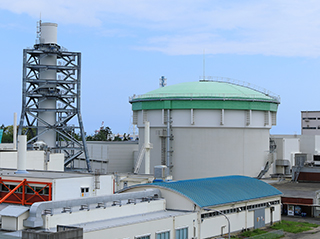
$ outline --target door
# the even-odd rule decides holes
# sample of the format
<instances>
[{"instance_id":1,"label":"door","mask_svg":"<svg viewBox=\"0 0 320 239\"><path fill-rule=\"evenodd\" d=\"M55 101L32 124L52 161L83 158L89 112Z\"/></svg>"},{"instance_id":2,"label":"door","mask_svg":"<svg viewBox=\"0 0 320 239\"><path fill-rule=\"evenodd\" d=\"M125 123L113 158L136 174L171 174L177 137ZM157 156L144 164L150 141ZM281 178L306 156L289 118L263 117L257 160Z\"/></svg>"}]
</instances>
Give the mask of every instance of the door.
<instances>
[{"instance_id":1,"label":"door","mask_svg":"<svg viewBox=\"0 0 320 239\"><path fill-rule=\"evenodd\" d=\"M254 229L260 228L265 226L265 210L263 207L262 209L258 209L254 210Z\"/></svg>"}]
</instances>

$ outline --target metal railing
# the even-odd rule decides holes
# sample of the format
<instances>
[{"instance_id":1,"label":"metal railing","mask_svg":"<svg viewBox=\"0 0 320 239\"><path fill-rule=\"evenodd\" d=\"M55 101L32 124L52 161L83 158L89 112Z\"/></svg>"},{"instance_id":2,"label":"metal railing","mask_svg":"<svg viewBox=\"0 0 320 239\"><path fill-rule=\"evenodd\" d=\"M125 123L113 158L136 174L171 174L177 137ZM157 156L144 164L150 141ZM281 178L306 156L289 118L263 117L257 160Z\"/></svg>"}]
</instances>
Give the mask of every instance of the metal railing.
<instances>
[{"instance_id":1,"label":"metal railing","mask_svg":"<svg viewBox=\"0 0 320 239\"><path fill-rule=\"evenodd\" d=\"M280 102L280 96L266 89L253 84L238 80L230 78L214 76L210 76L212 77L206 77L206 80L200 80L200 82L219 82L228 83L236 85L241 86L257 91L258 92L262 94L247 94L245 98L255 98L268 101L269 100L274 100L278 102ZM239 94L234 94L214 93L210 94L206 93L195 93L197 94L189 93L162 93L158 94L152 94L134 95L131 97L129 97L129 101L140 98L141 99L148 98L171 97L177 98L178 97L186 97L190 98L195 97L204 97L208 98L209 97L230 98L234 98L243 97L243 95ZM266 98L270 96L270 99Z\"/></svg>"}]
</instances>

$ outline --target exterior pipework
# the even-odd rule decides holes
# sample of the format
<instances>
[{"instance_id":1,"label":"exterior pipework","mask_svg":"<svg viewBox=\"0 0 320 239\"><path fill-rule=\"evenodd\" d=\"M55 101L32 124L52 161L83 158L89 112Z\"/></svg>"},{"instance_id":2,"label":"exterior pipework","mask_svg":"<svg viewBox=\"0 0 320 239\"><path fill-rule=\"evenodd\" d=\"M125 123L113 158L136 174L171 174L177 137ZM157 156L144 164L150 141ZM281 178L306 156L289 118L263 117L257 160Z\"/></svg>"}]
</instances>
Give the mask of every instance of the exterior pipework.
<instances>
[{"instance_id":1,"label":"exterior pipework","mask_svg":"<svg viewBox=\"0 0 320 239\"><path fill-rule=\"evenodd\" d=\"M45 210L50 210L69 207L69 208L76 207L80 207L83 205L87 205L98 204L104 204L108 202L123 200L133 199L150 198L157 198L161 197L161 193L159 189L145 189L147 190L137 192L133 192L117 194L101 196L82 198L75 199L71 200L51 201L45 202L40 202L34 203L31 207L29 212L29 216L23 223L24 227L32 228L43 227L44 224L42 216L42 212Z\"/></svg>"},{"instance_id":2,"label":"exterior pipework","mask_svg":"<svg viewBox=\"0 0 320 239\"><path fill-rule=\"evenodd\" d=\"M171 134L171 122L170 109L168 109L167 112L167 138L166 136L167 142L167 166L170 171L171 163L170 161L171 159L170 155L171 151L171 146L170 142Z\"/></svg>"},{"instance_id":3,"label":"exterior pipework","mask_svg":"<svg viewBox=\"0 0 320 239\"><path fill-rule=\"evenodd\" d=\"M15 150L17 149L16 145L17 147L17 114L15 111L14 115L14 119L13 130L13 149Z\"/></svg>"},{"instance_id":4,"label":"exterior pipework","mask_svg":"<svg viewBox=\"0 0 320 239\"><path fill-rule=\"evenodd\" d=\"M26 171L26 167L27 149L27 136L25 135L19 135L18 138L18 154L17 165L17 169L16 173L19 174L29 173Z\"/></svg>"},{"instance_id":5,"label":"exterior pipework","mask_svg":"<svg viewBox=\"0 0 320 239\"><path fill-rule=\"evenodd\" d=\"M39 103L40 108L44 109L44 111L39 113L39 118L43 119L46 123L39 121L38 122L39 137L38 140L43 141L51 148L55 147L56 143L56 132L52 129L47 129L46 127L47 123L54 125L56 121L56 99L52 98L47 98ZM41 25L40 50L47 50L48 46L52 47L57 48L57 24L51 23L43 23ZM40 64L42 65L53 66L57 65L57 54L43 54L40 58ZM45 81L48 80L56 80L57 76L57 69L40 69L40 79ZM57 89L55 84L48 84L48 81L43 83L39 84L39 88L47 94L52 94L56 93Z\"/></svg>"},{"instance_id":6,"label":"exterior pipework","mask_svg":"<svg viewBox=\"0 0 320 239\"><path fill-rule=\"evenodd\" d=\"M145 126L145 157L145 174L150 174L150 125L149 121L146 121L144 122Z\"/></svg>"}]
</instances>

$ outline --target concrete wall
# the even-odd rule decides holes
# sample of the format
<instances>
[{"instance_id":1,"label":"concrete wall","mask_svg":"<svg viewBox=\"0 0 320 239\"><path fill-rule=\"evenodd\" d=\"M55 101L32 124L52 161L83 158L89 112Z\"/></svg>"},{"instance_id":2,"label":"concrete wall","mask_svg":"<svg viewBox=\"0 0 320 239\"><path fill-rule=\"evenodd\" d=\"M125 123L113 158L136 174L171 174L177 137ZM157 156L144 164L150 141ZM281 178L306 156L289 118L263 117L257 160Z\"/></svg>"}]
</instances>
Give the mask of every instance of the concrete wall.
<instances>
[{"instance_id":1,"label":"concrete wall","mask_svg":"<svg viewBox=\"0 0 320 239\"><path fill-rule=\"evenodd\" d=\"M122 142L96 141L88 141L87 144L89 155L90 160L91 158L91 166L94 172L97 169L101 171L101 172L112 173L116 172L121 173L133 172L134 162L135 157L134 156L138 149L138 142L126 141ZM83 160L75 160L75 167L86 167L86 162Z\"/></svg>"},{"instance_id":2,"label":"concrete wall","mask_svg":"<svg viewBox=\"0 0 320 239\"><path fill-rule=\"evenodd\" d=\"M64 155L62 154L50 154L49 158L49 162L45 163L46 157L44 151L27 151L27 170L43 170L60 171L64 171ZM17 168L17 152L10 152L2 151L4 152L0 152L0 168L4 168L15 169Z\"/></svg>"},{"instance_id":3,"label":"concrete wall","mask_svg":"<svg viewBox=\"0 0 320 239\"><path fill-rule=\"evenodd\" d=\"M171 142L172 158L171 156L173 166L172 171L173 179L177 180L184 179L230 175L236 174L256 177L265 165L267 161L269 150L269 131L272 125L270 112L233 110L193 110L193 114L190 110L171 110L173 140ZM151 149L151 173L153 173L154 166L163 164L166 160L166 138L160 136L166 128L164 111L160 110L150 110L148 111L138 111L139 147L141 148L144 143L144 119L150 121L150 140L153 145L153 149ZM144 163L142 163L139 173L144 173Z\"/></svg>"},{"instance_id":4,"label":"concrete wall","mask_svg":"<svg viewBox=\"0 0 320 239\"><path fill-rule=\"evenodd\" d=\"M86 177L65 178L57 179L53 179L53 189L52 200L56 201L57 200L64 200L76 198L79 198L83 196L93 196L108 195L113 194L113 175L100 175L99 178L100 185L98 189L95 186L95 175L90 175ZM82 195L81 190L82 186L84 188L89 187L89 195Z\"/></svg>"},{"instance_id":5,"label":"concrete wall","mask_svg":"<svg viewBox=\"0 0 320 239\"><path fill-rule=\"evenodd\" d=\"M228 223L226 218L220 214L216 216L203 219L201 225L201 234L200 238L207 238L221 235L221 231L224 234L228 233ZM254 228L254 223L256 219L254 217L254 209L244 211L226 214L230 221L230 229L231 233L236 232L249 228L249 229ZM217 210L222 211L227 209L241 207L256 204L264 203L275 200L280 200L280 197L274 197L266 199L258 200L254 200L250 202L246 203L237 203L233 205L217 207L214 208ZM272 223L277 222L281 220L281 204L273 205L271 206L275 208L272 214ZM264 207L265 213L265 224L267 225L271 223L271 216L270 207Z\"/></svg>"},{"instance_id":6,"label":"concrete wall","mask_svg":"<svg viewBox=\"0 0 320 239\"><path fill-rule=\"evenodd\" d=\"M11 230L17 230L17 226L18 222L17 223L17 218L15 217L2 216L2 222L1 227L2 229Z\"/></svg>"},{"instance_id":7,"label":"concrete wall","mask_svg":"<svg viewBox=\"0 0 320 239\"><path fill-rule=\"evenodd\" d=\"M175 127L172 132L174 139L171 143L173 152L171 158L173 166L172 171L173 179L176 180L207 177L231 175L243 175L256 177L264 166L267 160L269 149L269 129L252 129L230 128L179 128ZM153 145L153 149L151 149L151 174L155 165L162 165L161 154L161 138L156 134L162 128L151 128L151 142ZM139 132L140 138L144 138L144 129L140 128ZM144 172L144 163L141 164L140 172Z\"/></svg>"},{"instance_id":8,"label":"concrete wall","mask_svg":"<svg viewBox=\"0 0 320 239\"><path fill-rule=\"evenodd\" d=\"M300 138L272 138L275 140L276 146L276 160L288 160L290 163L290 168L293 166L295 166L295 154L301 152L300 150L300 146L301 142ZM273 173L277 173L280 169L278 169Z\"/></svg>"},{"instance_id":9,"label":"concrete wall","mask_svg":"<svg viewBox=\"0 0 320 239\"><path fill-rule=\"evenodd\" d=\"M110 219L115 218L120 218L125 217L158 211L165 210L165 200L155 200L157 201L145 202L137 203L136 205L132 204L125 204L120 207L119 206L107 207L106 209L102 208L93 208L88 211L86 210L78 211L74 211L71 213L61 213L61 208L54 211L52 216L48 215L43 216L44 222L44 228L48 228L47 229L56 227L58 225L65 225L87 223L97 221Z\"/></svg>"},{"instance_id":10,"label":"concrete wall","mask_svg":"<svg viewBox=\"0 0 320 239\"><path fill-rule=\"evenodd\" d=\"M23 220L24 220L29 217L29 213L28 211L22 214L18 217L6 216L2 216L1 221L2 219L1 227L2 229L9 230L19 230L26 229L23 225Z\"/></svg>"},{"instance_id":11,"label":"concrete wall","mask_svg":"<svg viewBox=\"0 0 320 239\"><path fill-rule=\"evenodd\" d=\"M156 239L156 233L166 231L170 231L170 238L174 238L175 230L178 229L188 227L188 238L196 238L199 231L197 220L197 213L194 212L180 216L176 216L143 222L144 223L125 225L111 228L87 232L84 233L84 239L93 239L97 238L106 239L112 238L117 239L124 239L122 238L131 239L135 239L135 236L151 235L150 236L151 239Z\"/></svg>"}]
</instances>

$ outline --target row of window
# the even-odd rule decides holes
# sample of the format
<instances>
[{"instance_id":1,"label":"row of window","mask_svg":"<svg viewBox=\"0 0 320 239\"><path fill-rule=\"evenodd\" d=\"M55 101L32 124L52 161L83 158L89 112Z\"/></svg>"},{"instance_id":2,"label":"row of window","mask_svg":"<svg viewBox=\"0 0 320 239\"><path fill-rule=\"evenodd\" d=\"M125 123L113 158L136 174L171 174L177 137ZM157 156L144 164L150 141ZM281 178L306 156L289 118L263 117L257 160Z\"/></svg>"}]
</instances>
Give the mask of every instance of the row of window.
<instances>
[{"instance_id":1,"label":"row of window","mask_svg":"<svg viewBox=\"0 0 320 239\"><path fill-rule=\"evenodd\" d=\"M241 207L234 208L225 210L218 211L214 211L202 214L201 217L202 218L214 217L215 216L221 215L221 213L226 214L234 213L243 211L247 210L251 210L253 209L269 207L269 206L274 205L280 204L280 200L277 200L275 201L264 203L250 205L246 207L245 206Z\"/></svg>"},{"instance_id":2,"label":"row of window","mask_svg":"<svg viewBox=\"0 0 320 239\"><path fill-rule=\"evenodd\" d=\"M317 127L312 127L309 126L305 127L301 127L304 129L317 129ZM318 126L318 129L320 129L320 126Z\"/></svg>"},{"instance_id":3,"label":"row of window","mask_svg":"<svg viewBox=\"0 0 320 239\"><path fill-rule=\"evenodd\" d=\"M178 239L188 239L188 228L186 227L184 228L176 229L175 232L175 238ZM156 233L156 239L170 239L170 231L166 231L164 232ZM151 235L150 234L146 235L133 237L136 239L150 239L151 237Z\"/></svg>"},{"instance_id":4,"label":"row of window","mask_svg":"<svg viewBox=\"0 0 320 239\"><path fill-rule=\"evenodd\" d=\"M43 189L43 187L31 186L25 186L25 192L28 194L34 194L34 191L38 192L41 195L49 195L49 188L47 187ZM0 192L9 192L9 189L12 190L18 185L13 185L7 184L6 186L2 184L0 186ZM22 193L22 191L23 189L21 185L15 192L16 193ZM41 192L38 191L42 190L41 191Z\"/></svg>"},{"instance_id":5,"label":"row of window","mask_svg":"<svg viewBox=\"0 0 320 239\"><path fill-rule=\"evenodd\" d=\"M318 120L316 119L320 120L320 118L312 117L304 117L301 119L306 120Z\"/></svg>"}]
</instances>

